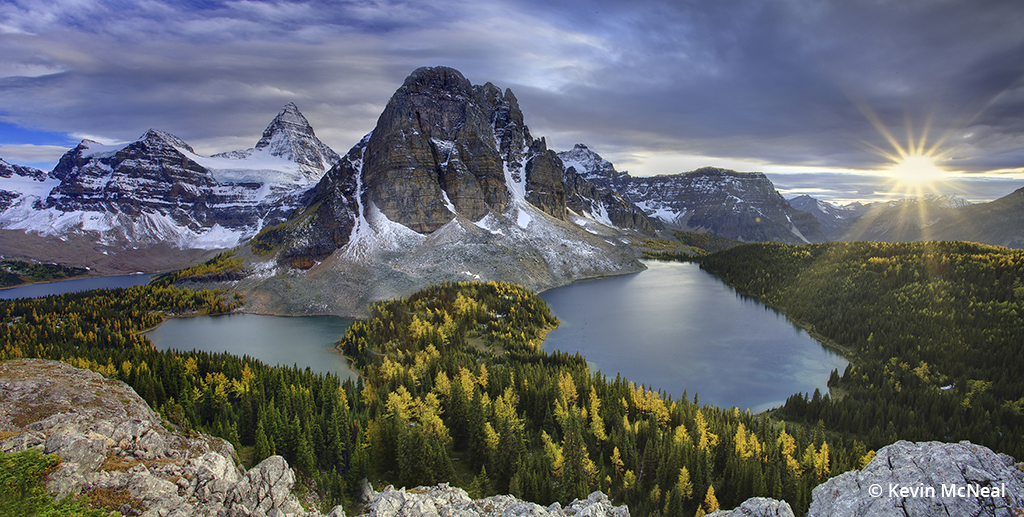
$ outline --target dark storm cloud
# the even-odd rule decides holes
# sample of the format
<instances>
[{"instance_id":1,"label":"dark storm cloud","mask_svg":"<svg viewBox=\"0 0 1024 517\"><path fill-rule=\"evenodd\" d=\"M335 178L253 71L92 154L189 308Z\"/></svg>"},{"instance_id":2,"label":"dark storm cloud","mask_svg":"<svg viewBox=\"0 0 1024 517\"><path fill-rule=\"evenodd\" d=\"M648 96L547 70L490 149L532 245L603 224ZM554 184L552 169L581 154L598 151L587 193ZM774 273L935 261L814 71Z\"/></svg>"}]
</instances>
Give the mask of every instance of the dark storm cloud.
<instances>
[{"instance_id":1,"label":"dark storm cloud","mask_svg":"<svg viewBox=\"0 0 1024 517\"><path fill-rule=\"evenodd\" d=\"M265 124L285 102L296 102L328 144L343 152L371 128L393 90L419 65L449 65L460 69L471 81L513 88L535 136L547 135L551 146L561 150L583 141L613 161L630 161L632 173L652 173L643 156L694 155L757 165L880 170L890 164L870 148L894 150L868 118L875 117L904 146L907 120L917 138L927 123L929 143L942 139L946 167L974 171L1024 168L1024 11L1017 2L949 0L893 1L626 1L266 2L108 2L69 0L51 2L7 2L0 7L0 119L43 131L60 131L109 140L131 140L152 126L178 134L204 153L252 146Z\"/></svg>"}]
</instances>

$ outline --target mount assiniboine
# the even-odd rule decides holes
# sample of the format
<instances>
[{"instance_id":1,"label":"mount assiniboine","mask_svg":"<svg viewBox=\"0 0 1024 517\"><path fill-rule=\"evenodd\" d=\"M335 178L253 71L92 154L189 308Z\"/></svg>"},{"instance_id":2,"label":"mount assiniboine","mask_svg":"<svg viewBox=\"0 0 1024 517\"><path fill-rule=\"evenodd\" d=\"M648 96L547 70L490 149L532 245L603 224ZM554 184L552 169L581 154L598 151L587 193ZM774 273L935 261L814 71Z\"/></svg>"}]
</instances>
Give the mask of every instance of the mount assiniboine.
<instances>
[{"instance_id":1,"label":"mount assiniboine","mask_svg":"<svg viewBox=\"0 0 1024 517\"><path fill-rule=\"evenodd\" d=\"M305 204L310 190L339 156L316 138L311 126L291 102L276 116L254 148L207 157L198 155L186 142L166 132L150 129L136 141L123 145L104 145L86 139L65 154L49 175L13 170L9 180L0 181L0 224L4 254L51 260L62 255L61 248L72 248L78 262L110 271L183 267L203 254L183 251L232 248L265 226L280 223Z\"/></svg>"}]
</instances>

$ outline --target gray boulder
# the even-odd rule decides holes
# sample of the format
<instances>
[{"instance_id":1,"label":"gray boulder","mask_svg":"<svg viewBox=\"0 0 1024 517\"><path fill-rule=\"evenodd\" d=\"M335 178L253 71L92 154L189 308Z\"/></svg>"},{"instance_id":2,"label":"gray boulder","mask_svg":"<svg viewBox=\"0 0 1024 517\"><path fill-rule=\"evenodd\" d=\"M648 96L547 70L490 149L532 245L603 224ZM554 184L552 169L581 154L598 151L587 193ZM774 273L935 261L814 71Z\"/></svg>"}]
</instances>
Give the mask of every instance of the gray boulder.
<instances>
[{"instance_id":1,"label":"gray boulder","mask_svg":"<svg viewBox=\"0 0 1024 517\"><path fill-rule=\"evenodd\" d=\"M1016 516L1024 513L1024 473L1011 457L965 441L955 444L936 442L915 443L900 441L879 450L875 457L863 470L846 472L813 489L809 517L879 516L907 517L940 515L959 516Z\"/></svg>"},{"instance_id":2,"label":"gray boulder","mask_svg":"<svg viewBox=\"0 0 1024 517\"><path fill-rule=\"evenodd\" d=\"M291 490L295 483L295 474L281 456L270 457L246 473L239 467L233 446L220 439L195 433L187 436L166 429L161 418L128 385L61 362L32 359L0 361L0 430L6 438L0 442L0 452L14 453L32 449L60 456L61 462L46 481L47 490L59 499L96 490L108 490L127 493L132 500L121 508L122 513L140 514L145 517L226 516L264 517L277 516L320 516L319 512L306 513ZM345 514L339 507L331 512L336 517Z\"/></svg>"},{"instance_id":3,"label":"gray boulder","mask_svg":"<svg viewBox=\"0 0 1024 517\"><path fill-rule=\"evenodd\" d=\"M794 513L790 506L787 502L768 498L756 497L747 500L739 507L730 511L720 510L709 514L708 517L794 517Z\"/></svg>"},{"instance_id":4,"label":"gray boulder","mask_svg":"<svg viewBox=\"0 0 1024 517\"><path fill-rule=\"evenodd\" d=\"M563 517L571 516L582 517L630 517L627 506L614 506L605 494L596 491L584 500L576 500L564 509L557 503L546 508L534 503L523 501L508 495L499 495L473 501L464 490L444 483L432 487L419 487L407 490L403 488L399 489L389 486L381 492L374 492L365 508L365 517L425 517L429 516L462 517Z\"/></svg>"}]
</instances>

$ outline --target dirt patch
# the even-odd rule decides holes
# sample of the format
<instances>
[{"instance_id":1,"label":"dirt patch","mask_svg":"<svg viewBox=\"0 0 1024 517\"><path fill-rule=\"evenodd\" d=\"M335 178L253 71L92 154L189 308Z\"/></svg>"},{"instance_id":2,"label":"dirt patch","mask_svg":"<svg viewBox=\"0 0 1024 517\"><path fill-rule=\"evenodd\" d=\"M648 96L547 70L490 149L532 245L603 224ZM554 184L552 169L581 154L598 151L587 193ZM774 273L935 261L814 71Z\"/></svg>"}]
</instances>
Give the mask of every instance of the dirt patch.
<instances>
[{"instance_id":1,"label":"dirt patch","mask_svg":"<svg viewBox=\"0 0 1024 517\"><path fill-rule=\"evenodd\" d=\"M109 452L106 455L106 459L99 469L101 471L110 471L125 472L131 468L142 463L141 461L121 457Z\"/></svg>"},{"instance_id":2,"label":"dirt patch","mask_svg":"<svg viewBox=\"0 0 1024 517\"><path fill-rule=\"evenodd\" d=\"M93 488L82 495L88 498L90 508L96 510L104 510L110 512L119 511L123 515L139 515L149 508L147 504L139 500L134 498L125 490L116 490L104 488Z\"/></svg>"},{"instance_id":3,"label":"dirt patch","mask_svg":"<svg viewBox=\"0 0 1024 517\"><path fill-rule=\"evenodd\" d=\"M12 424L19 428L23 428L32 423L42 420L59 413L67 411L67 409L62 405L44 401L37 401L26 407L16 407L10 412Z\"/></svg>"}]
</instances>

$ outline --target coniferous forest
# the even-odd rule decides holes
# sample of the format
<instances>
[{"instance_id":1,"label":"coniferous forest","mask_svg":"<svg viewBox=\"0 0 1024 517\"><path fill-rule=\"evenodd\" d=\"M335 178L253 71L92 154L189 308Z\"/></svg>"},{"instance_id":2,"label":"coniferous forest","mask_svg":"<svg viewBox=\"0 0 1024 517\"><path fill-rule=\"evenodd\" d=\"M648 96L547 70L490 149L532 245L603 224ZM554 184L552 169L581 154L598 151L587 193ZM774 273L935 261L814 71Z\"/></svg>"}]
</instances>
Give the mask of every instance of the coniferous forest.
<instances>
[{"instance_id":1,"label":"coniferous forest","mask_svg":"<svg viewBox=\"0 0 1024 517\"><path fill-rule=\"evenodd\" d=\"M793 421L824 422L827 429L862 439L873 449L900 439L953 441L968 440L1020 458L1024 455L1024 380L1020 375L1024 365L1024 251L962 242L888 243L857 242L804 245L750 244L698 258L701 267L717 275L740 292L770 305L853 357L851 364L842 375L834 374L829 384L837 397L792 395L779 415Z\"/></svg>"},{"instance_id":2,"label":"coniferous forest","mask_svg":"<svg viewBox=\"0 0 1024 517\"><path fill-rule=\"evenodd\" d=\"M491 282L435 285L409 297L374 304L371 318L353 324L338 344L362 374L356 383L225 354L157 352L140 332L169 316L229 312L242 303L232 292L181 289L165 280L147 286L0 302L1 359L32 356L59 359L127 382L176 426L218 435L234 443L250 466L272 454L282 454L329 503L350 501L359 479L405 487L448 481L477 497L505 492L546 505L602 490L636 515L700 515L759 495L788 500L798 514L806 512L812 488L829 477L867 464L875 449L899 439L956 441L964 438L1019 457L1024 387L1012 373L1020 370L1021 318L1024 301L1024 252L964 243L877 244L836 243L819 245L748 244L699 257L701 265L741 291L779 309L852 358L852 366L829 381L834 395L796 395L772 414L751 415L734 409L710 407L590 371L581 356L542 351L543 336L558 323L540 298L517 285Z\"/></svg>"}]
</instances>

